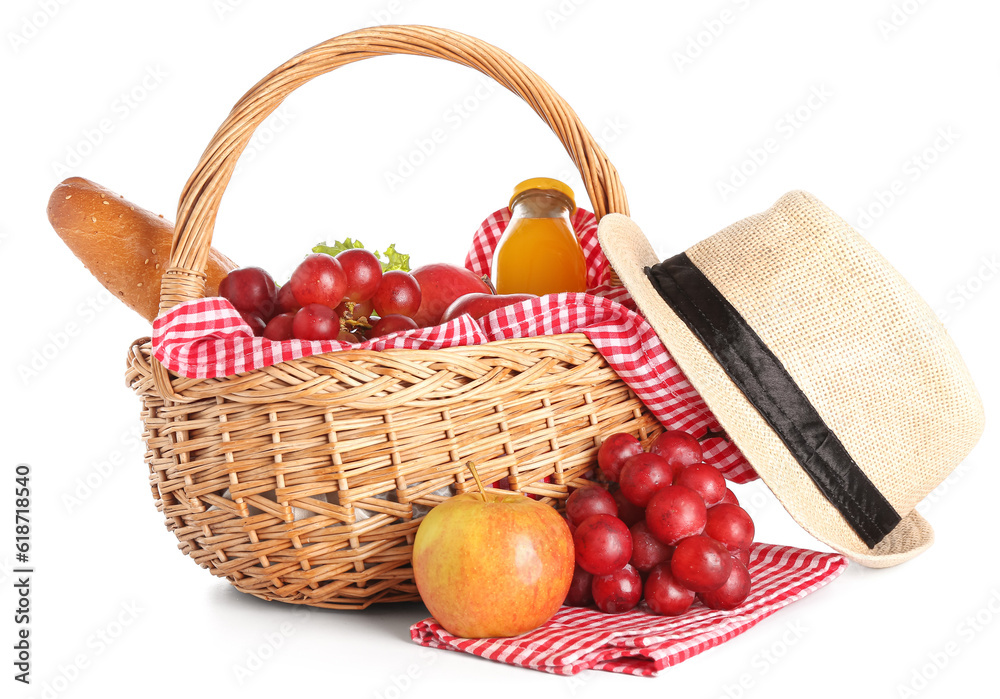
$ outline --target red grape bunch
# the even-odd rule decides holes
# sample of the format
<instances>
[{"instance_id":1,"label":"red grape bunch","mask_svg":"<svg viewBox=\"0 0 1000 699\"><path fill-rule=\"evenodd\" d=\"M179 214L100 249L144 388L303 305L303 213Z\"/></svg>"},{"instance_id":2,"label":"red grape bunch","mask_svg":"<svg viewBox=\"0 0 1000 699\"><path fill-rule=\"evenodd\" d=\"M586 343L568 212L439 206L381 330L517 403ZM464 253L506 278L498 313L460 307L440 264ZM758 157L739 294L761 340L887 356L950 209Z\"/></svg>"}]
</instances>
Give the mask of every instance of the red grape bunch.
<instances>
[{"instance_id":1,"label":"red grape bunch","mask_svg":"<svg viewBox=\"0 0 1000 699\"><path fill-rule=\"evenodd\" d=\"M630 611L644 601L649 611L662 615L678 615L688 610L697 598L708 608L727 610L741 605L750 593L749 554L755 527L748 513L741 508L718 468L704 463L701 442L681 430L662 432L645 451L638 439L627 433L615 433L603 441L598 453L598 467L612 491L596 483L576 489L566 501L565 515L574 536L576 569L565 603L572 606L595 606L606 614Z\"/></svg>"},{"instance_id":2,"label":"red grape bunch","mask_svg":"<svg viewBox=\"0 0 1000 699\"><path fill-rule=\"evenodd\" d=\"M235 269L220 283L219 293L231 302L256 335L273 340L338 340L356 343L364 340L418 327L413 318L420 306L421 290L416 278L402 270L383 271L382 264L373 252L360 248L348 248L334 256L321 252L310 254L294 270L288 283L278 288L269 274L258 266Z\"/></svg>"}]
</instances>

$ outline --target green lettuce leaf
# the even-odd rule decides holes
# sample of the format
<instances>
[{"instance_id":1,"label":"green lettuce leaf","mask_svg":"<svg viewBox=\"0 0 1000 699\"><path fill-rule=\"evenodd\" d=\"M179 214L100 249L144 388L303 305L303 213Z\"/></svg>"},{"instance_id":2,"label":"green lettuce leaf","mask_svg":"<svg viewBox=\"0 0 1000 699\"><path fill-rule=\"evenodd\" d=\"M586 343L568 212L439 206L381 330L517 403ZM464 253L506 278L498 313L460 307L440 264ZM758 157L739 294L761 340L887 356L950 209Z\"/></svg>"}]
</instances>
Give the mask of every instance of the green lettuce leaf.
<instances>
[{"instance_id":1,"label":"green lettuce leaf","mask_svg":"<svg viewBox=\"0 0 1000 699\"><path fill-rule=\"evenodd\" d=\"M372 251L375 256L381 263L383 272L394 270L410 271L409 260L411 255L399 253L396 249L395 244L391 244L385 251L381 252L376 250ZM313 247L312 252L317 253L324 253L334 256L347 249L364 249L365 247L361 241L348 238L342 241L334 241L333 245L327 245L325 241Z\"/></svg>"}]
</instances>

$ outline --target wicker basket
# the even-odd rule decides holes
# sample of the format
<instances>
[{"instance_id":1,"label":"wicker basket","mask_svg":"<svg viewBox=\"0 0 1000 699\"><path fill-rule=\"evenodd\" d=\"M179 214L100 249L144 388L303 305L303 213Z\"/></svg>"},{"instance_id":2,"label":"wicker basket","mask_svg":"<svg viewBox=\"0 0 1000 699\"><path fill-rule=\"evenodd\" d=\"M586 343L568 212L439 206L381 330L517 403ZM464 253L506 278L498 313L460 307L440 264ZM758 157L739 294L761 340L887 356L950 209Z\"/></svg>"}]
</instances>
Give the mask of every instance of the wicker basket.
<instances>
[{"instance_id":1,"label":"wicker basket","mask_svg":"<svg viewBox=\"0 0 1000 699\"><path fill-rule=\"evenodd\" d=\"M226 378L201 380L173 376L152 357L148 338L133 343L128 356L127 382L141 398L152 495L184 553L240 590L264 599L334 608L364 608L373 603L418 599L409 560L420 516L451 494L475 488L465 464L473 459L487 483L507 478L511 488L557 504L571 488L583 484L603 435L625 430L645 439L660 432L659 425L583 334L565 334L438 350L346 351L305 358ZM544 81L503 51L470 37L432 27L378 27L343 35L309 49L272 72L242 98L212 140L181 195L169 268L163 277L160 310L204 295L204 271L218 205L239 157L257 127L297 86L343 65L378 55L405 54L442 58L477 69L522 97L552 128L578 166L597 216L628 210L617 173L572 110Z\"/></svg>"}]
</instances>

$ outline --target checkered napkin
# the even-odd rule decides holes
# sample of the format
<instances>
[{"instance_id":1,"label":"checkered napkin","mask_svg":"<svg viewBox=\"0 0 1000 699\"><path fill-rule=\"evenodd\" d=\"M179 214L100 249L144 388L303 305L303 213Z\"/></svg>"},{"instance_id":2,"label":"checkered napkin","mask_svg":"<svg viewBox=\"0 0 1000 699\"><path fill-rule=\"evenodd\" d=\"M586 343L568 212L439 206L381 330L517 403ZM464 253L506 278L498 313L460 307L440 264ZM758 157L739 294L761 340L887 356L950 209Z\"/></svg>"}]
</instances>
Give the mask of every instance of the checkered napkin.
<instances>
[{"instance_id":1,"label":"checkered napkin","mask_svg":"<svg viewBox=\"0 0 1000 699\"><path fill-rule=\"evenodd\" d=\"M700 436L708 430L722 432L717 421L671 357L651 326L638 314L625 288L609 286L610 270L596 238L597 221L593 214L578 208L573 220L588 263L590 293L566 293L549 295L498 309L477 322L465 315L438 326L396 333L355 345L338 341L273 341L255 336L227 299L215 297L181 303L154 320L152 343L154 356L173 373L190 378L214 378L247 372L288 360L347 349L440 349L453 346L481 344L496 340L575 332L584 333L617 373L663 424ZM489 216L476 232L465 266L477 274L488 274L493 251L509 220L509 212L505 208ZM741 484L757 477L735 445L720 438L704 441L705 459L720 468L728 479Z\"/></svg>"},{"instance_id":2,"label":"checkered napkin","mask_svg":"<svg viewBox=\"0 0 1000 699\"><path fill-rule=\"evenodd\" d=\"M739 635L778 610L822 587L839 575L848 565L847 559L839 555L766 544L754 544L751 553L752 591L742 606L730 611L714 611L697 602L688 612L676 617L659 616L643 611L612 615L587 608L562 607L550 621L536 630L514 638L462 639L449 634L431 617L411 626L411 640L425 646L464 652L500 662L561 675L571 675L589 669L644 676L654 676L659 672Z\"/></svg>"}]
</instances>

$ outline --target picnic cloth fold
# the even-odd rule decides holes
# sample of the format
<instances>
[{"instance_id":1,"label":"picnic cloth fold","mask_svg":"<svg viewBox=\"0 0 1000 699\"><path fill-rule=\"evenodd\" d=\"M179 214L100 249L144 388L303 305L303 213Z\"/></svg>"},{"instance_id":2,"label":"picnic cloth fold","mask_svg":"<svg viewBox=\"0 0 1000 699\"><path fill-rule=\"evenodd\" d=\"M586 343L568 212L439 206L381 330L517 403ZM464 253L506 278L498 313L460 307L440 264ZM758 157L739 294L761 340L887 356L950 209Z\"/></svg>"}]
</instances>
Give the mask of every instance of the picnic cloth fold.
<instances>
[{"instance_id":1,"label":"picnic cloth fold","mask_svg":"<svg viewBox=\"0 0 1000 699\"><path fill-rule=\"evenodd\" d=\"M849 560L839 554L823 553L790 547L756 543L752 548L749 568L752 580L751 594L741 606L731 611L714 611L697 602L685 613L676 617L658 616L639 609L623 614L605 614L591 608L562 607L547 623L532 632L512 638L464 639L449 634L431 617L411 626L411 639L420 645L468 653L499 662L561 675L572 675L588 669L643 676L655 676L658 672L738 636L777 611L828 584L846 569Z\"/></svg>"}]
</instances>

